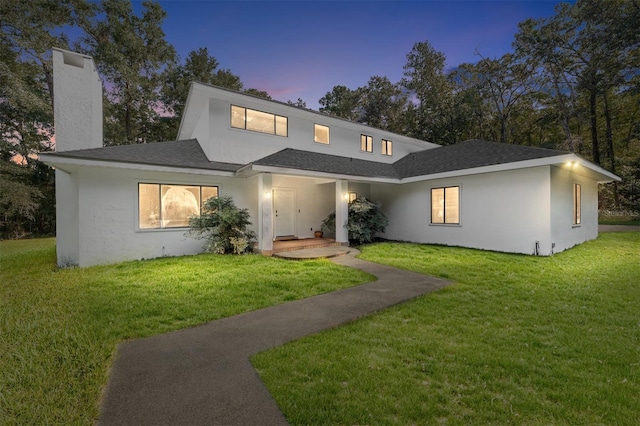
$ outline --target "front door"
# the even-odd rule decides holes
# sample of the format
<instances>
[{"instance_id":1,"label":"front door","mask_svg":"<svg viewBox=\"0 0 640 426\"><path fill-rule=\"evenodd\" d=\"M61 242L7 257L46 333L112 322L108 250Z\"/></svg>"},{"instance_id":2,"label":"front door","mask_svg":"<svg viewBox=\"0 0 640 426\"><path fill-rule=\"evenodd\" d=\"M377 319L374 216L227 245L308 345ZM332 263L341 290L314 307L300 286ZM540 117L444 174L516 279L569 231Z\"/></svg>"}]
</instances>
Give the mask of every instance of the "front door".
<instances>
[{"instance_id":1,"label":"front door","mask_svg":"<svg viewBox=\"0 0 640 426\"><path fill-rule=\"evenodd\" d=\"M295 236L295 219L296 193L294 188L274 188L274 204L275 226L275 237L290 236Z\"/></svg>"}]
</instances>

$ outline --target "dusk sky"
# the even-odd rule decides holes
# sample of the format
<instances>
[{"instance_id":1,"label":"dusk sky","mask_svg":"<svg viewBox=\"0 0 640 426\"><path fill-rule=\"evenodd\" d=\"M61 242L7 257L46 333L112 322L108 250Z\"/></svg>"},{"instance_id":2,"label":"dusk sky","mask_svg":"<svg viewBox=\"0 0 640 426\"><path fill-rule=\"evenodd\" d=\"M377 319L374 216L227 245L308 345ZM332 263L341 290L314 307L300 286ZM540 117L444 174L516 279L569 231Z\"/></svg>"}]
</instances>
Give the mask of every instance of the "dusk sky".
<instances>
[{"instance_id":1,"label":"dusk sky","mask_svg":"<svg viewBox=\"0 0 640 426\"><path fill-rule=\"evenodd\" d=\"M393 84L401 79L407 55L415 43L429 40L435 49L446 54L448 69L463 63L479 61L476 50L485 57L498 57L510 51L517 24L525 19L551 16L558 1L546 0L472 1L250 1L172 0L160 2L168 15L163 26L169 43L173 44L183 59L191 51L205 46L219 62L221 68L229 69L241 78L246 88L254 88L267 91L274 99L282 101L303 99L311 109L319 109L318 100L336 85L344 85L352 89L366 85L372 75L386 76Z\"/></svg>"}]
</instances>

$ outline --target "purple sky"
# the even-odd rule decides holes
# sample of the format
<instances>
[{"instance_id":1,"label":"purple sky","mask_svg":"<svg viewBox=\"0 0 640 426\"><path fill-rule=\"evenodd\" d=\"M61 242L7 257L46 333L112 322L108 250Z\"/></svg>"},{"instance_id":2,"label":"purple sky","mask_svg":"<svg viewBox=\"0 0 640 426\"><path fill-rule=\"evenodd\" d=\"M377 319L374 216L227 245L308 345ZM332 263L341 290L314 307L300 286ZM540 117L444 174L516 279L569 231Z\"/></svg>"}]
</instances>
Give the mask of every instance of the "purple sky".
<instances>
[{"instance_id":1,"label":"purple sky","mask_svg":"<svg viewBox=\"0 0 640 426\"><path fill-rule=\"evenodd\" d=\"M246 88L265 90L275 99L282 101L303 99L310 108L317 109L319 99L336 85L344 85L352 89L365 85L373 75L387 76L393 84L401 79L406 57L415 43L427 40L438 50L445 54L450 68L465 62L475 62L480 58L473 53L477 50L485 57L498 57L510 51L517 24L526 19L552 16L557 0L463 1L223 1L160 0L168 15L164 24L166 38L183 58L192 50L204 47L219 61L220 67L229 69L241 78Z\"/></svg>"}]
</instances>

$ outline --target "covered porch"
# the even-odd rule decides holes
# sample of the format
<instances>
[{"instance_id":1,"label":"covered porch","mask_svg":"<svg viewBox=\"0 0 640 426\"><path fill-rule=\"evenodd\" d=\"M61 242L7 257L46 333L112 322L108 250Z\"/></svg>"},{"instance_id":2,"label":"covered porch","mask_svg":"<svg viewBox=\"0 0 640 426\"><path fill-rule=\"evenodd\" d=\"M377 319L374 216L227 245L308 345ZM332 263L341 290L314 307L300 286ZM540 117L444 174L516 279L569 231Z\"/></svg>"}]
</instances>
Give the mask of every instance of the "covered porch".
<instances>
[{"instance_id":1,"label":"covered porch","mask_svg":"<svg viewBox=\"0 0 640 426\"><path fill-rule=\"evenodd\" d=\"M348 184L347 180L265 173L261 173L256 176L258 205L257 219L258 250L265 255L297 250L336 246L348 246L348 234L345 226L348 215ZM315 231L321 230L322 220L331 212L336 212L336 224L335 235L325 233L325 238L314 238Z\"/></svg>"}]
</instances>

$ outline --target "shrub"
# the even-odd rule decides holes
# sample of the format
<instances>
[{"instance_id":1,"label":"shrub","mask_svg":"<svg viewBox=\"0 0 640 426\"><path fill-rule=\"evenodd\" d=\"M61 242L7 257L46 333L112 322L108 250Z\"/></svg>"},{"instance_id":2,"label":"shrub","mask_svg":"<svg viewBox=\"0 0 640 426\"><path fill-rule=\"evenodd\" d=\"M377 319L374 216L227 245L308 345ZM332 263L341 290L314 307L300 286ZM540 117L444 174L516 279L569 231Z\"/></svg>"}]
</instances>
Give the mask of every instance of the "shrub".
<instances>
[{"instance_id":1,"label":"shrub","mask_svg":"<svg viewBox=\"0 0 640 426\"><path fill-rule=\"evenodd\" d=\"M211 197L205 201L202 215L191 217L189 223L190 229L189 234L196 238L209 240L205 250L209 252L223 254L236 254L251 253L256 239L255 233L246 227L251 224L248 209L241 209L236 206L230 196Z\"/></svg>"},{"instance_id":2,"label":"shrub","mask_svg":"<svg viewBox=\"0 0 640 426\"><path fill-rule=\"evenodd\" d=\"M372 202L363 197L360 197L349 204L347 227L349 240L359 244L371 243L378 232L383 232L388 224L388 219L380 209L380 205ZM335 212L331 212L322 223L322 226L332 232L335 232Z\"/></svg>"}]
</instances>

